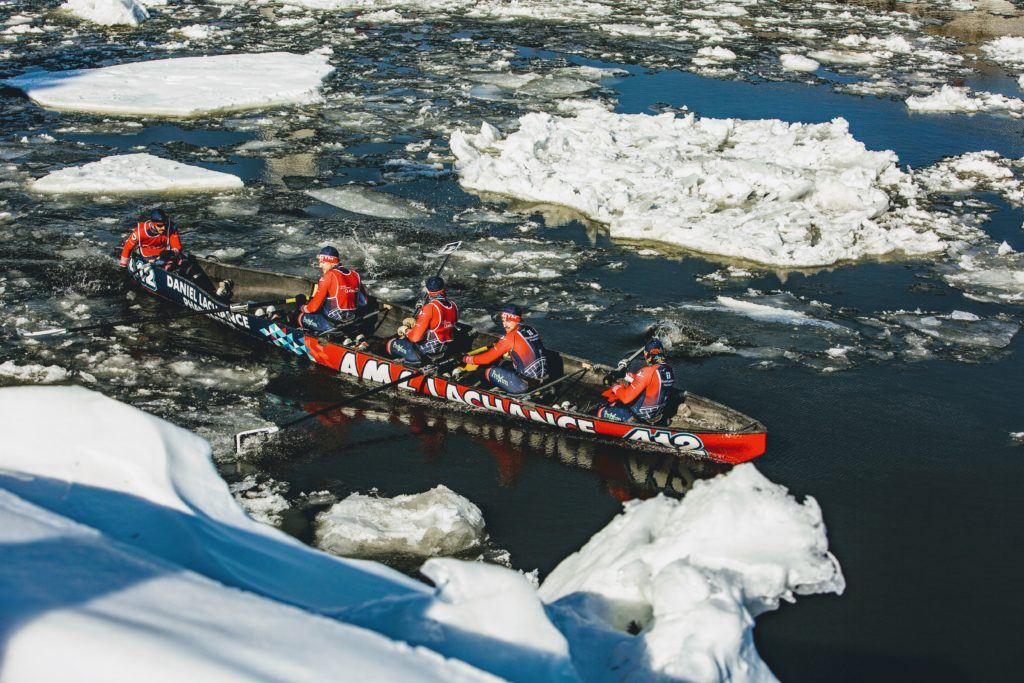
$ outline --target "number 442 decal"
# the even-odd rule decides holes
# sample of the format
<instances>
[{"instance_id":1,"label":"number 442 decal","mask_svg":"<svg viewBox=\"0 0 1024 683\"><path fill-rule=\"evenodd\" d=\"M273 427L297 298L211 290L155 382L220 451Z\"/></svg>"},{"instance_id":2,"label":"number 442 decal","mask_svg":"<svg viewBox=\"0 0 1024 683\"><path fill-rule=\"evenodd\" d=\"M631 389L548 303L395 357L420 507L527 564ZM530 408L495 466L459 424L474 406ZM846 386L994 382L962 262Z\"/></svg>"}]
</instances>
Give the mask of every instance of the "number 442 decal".
<instances>
[{"instance_id":1,"label":"number 442 decal","mask_svg":"<svg viewBox=\"0 0 1024 683\"><path fill-rule=\"evenodd\" d=\"M141 260L133 259L130 265L132 271L142 285L155 292L157 288L155 273L152 265Z\"/></svg>"}]
</instances>

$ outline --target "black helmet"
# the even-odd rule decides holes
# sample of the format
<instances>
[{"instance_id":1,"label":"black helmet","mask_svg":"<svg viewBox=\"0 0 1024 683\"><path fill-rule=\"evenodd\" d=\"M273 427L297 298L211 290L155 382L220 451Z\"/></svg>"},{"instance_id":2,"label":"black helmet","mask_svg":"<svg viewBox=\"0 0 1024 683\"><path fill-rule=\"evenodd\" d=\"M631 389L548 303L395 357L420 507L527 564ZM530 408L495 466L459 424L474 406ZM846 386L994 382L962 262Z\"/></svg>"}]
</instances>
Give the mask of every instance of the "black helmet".
<instances>
[{"instance_id":1,"label":"black helmet","mask_svg":"<svg viewBox=\"0 0 1024 683\"><path fill-rule=\"evenodd\" d=\"M443 278L439 276L431 276L426 279L425 284L425 289L429 295L443 295L445 291L445 282Z\"/></svg>"},{"instance_id":2,"label":"black helmet","mask_svg":"<svg viewBox=\"0 0 1024 683\"><path fill-rule=\"evenodd\" d=\"M154 209L149 216L149 220L155 223L160 222L169 225L170 221L168 216L166 212L162 209Z\"/></svg>"}]
</instances>

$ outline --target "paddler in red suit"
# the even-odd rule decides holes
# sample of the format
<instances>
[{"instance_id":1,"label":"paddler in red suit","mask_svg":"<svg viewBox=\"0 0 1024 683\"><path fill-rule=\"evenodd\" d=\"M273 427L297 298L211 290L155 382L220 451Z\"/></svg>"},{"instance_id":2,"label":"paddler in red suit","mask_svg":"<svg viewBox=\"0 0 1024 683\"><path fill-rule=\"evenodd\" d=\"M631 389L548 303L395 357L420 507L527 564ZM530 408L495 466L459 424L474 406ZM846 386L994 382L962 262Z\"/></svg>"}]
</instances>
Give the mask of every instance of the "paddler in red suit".
<instances>
[{"instance_id":1,"label":"paddler in red suit","mask_svg":"<svg viewBox=\"0 0 1024 683\"><path fill-rule=\"evenodd\" d=\"M368 301L368 297L362 284L360 275L355 271L341 266L339 251L330 245L321 249L317 257L317 264L322 274L313 296L301 309L298 322L302 328L318 335L338 327L345 333L355 331L345 329L358 321L359 309L365 307Z\"/></svg>"},{"instance_id":2,"label":"paddler in red suit","mask_svg":"<svg viewBox=\"0 0 1024 683\"><path fill-rule=\"evenodd\" d=\"M612 386L602 394L608 400L609 404L598 409L596 416L624 422L636 422L650 424L655 424L663 420L665 407L669 400L674 382L674 373L665 361L663 347L660 339L654 338L645 345L643 355L647 364L636 373L627 373L623 381Z\"/></svg>"},{"instance_id":3,"label":"paddler in red suit","mask_svg":"<svg viewBox=\"0 0 1024 683\"><path fill-rule=\"evenodd\" d=\"M192 280L204 290L221 298L230 299L231 281L223 281L219 287L215 286L202 269L184 250L178 230L164 210L155 208L149 215L147 220L139 221L129 235L122 248L119 263L120 267L127 267L133 251L142 259L156 267L182 275Z\"/></svg>"},{"instance_id":4,"label":"paddler in red suit","mask_svg":"<svg viewBox=\"0 0 1024 683\"><path fill-rule=\"evenodd\" d=\"M133 250L137 250L142 259L149 261L177 259L181 257L183 253L182 245L178 231L171 223L166 213L160 209L156 209L149 215L149 220L139 221L123 245L119 265L126 268L129 262L129 258Z\"/></svg>"},{"instance_id":5,"label":"paddler in red suit","mask_svg":"<svg viewBox=\"0 0 1024 683\"><path fill-rule=\"evenodd\" d=\"M443 355L454 338L458 317L458 306L446 296L445 281L439 276L431 276L425 282L428 300L418 311L415 319L410 326L404 325L398 329L398 337L390 340L387 344L387 352L391 357L401 359L408 364L420 364L425 358Z\"/></svg>"},{"instance_id":6,"label":"paddler in red suit","mask_svg":"<svg viewBox=\"0 0 1024 683\"><path fill-rule=\"evenodd\" d=\"M539 332L530 325L522 323L522 315L519 307L514 304L507 304L500 315L506 334L488 350L476 355L465 355L462 362L479 366L490 365L506 355L509 362L488 368L484 374L485 379L493 385L512 394L522 394L539 384L547 377L546 356Z\"/></svg>"}]
</instances>

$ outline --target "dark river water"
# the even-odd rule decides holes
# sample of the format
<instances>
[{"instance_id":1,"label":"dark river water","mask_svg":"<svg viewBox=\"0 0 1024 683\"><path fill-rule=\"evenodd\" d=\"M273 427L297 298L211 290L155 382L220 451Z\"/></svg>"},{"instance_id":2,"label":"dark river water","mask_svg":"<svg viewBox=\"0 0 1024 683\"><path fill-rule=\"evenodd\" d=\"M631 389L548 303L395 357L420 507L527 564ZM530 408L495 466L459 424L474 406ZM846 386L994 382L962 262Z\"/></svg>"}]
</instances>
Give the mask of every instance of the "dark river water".
<instances>
[{"instance_id":1,"label":"dark river water","mask_svg":"<svg viewBox=\"0 0 1024 683\"><path fill-rule=\"evenodd\" d=\"M14 217L0 225L4 316L20 325L158 311L153 301L128 298L112 257L138 211L162 203L177 217L190 248L245 264L310 275L309 260L322 244L336 243L384 297L408 301L433 260L424 255L451 238L467 243L445 275L471 322L488 325L487 312L509 299L523 303L551 347L610 363L631 352L654 326L663 329L682 387L737 408L769 426L768 452L755 463L768 478L819 502L849 587L843 596L804 597L758 619L755 635L762 656L781 679L793 681L1004 680L1020 669L1024 608L1020 593L1024 449L1009 436L1024 429L1024 335L1016 334L1004 347L917 335L893 316L963 311L1003 323L1021 323L1021 306L975 301L945 282L934 260L873 262L785 274L750 266L745 277L708 279L728 263L657 246L615 243L600 228L552 210L511 210L462 191L453 175L394 177L385 163L395 158L441 159L449 169L446 130L511 119L553 103L510 97L502 102L468 97L454 73L498 51L524 71L587 64L626 70L588 95L614 101L617 112L648 113L683 106L704 116L823 122L841 115L868 149L893 149L905 165L924 167L947 155L989 149L1012 158L1024 154L1024 122L1007 118L909 114L902 101L842 94L831 89L844 76L822 72L817 83L719 80L680 71L594 61L585 50L550 52L542 36L447 25L367 30L370 39L333 60L343 67L328 83L326 105L179 122L124 121L40 110L12 89L0 89L1 200ZM650 456L475 416L381 398L291 436L272 452L238 462L229 444L233 432L321 406L352 389L325 372L245 342L210 322L193 320L137 331L126 328L46 345L0 339L1 359L67 367L77 380L210 437L224 477L233 483L248 474L286 486L285 530L312 543L311 518L326 505L310 492L403 494L444 484L482 508L493 550L507 551L512 567L546 573L608 522L629 498L684 494L694 480L723 472L722 466ZM57 167L132 149L238 174L248 189L235 197L41 198L25 190L24 181ZM301 192L311 186L370 182L433 210L425 221L398 221L361 216L317 202ZM90 38L79 52L53 46L0 63L5 77L33 65L59 68L153 55ZM988 235L1023 250L1022 211L994 195L984 195ZM718 295L805 313L812 324L758 320L713 308ZM976 89L1006 90L1010 77L990 70L970 79ZM304 47L308 31L281 42L252 36L250 49ZM427 102L434 118L411 120L407 112Z\"/></svg>"}]
</instances>

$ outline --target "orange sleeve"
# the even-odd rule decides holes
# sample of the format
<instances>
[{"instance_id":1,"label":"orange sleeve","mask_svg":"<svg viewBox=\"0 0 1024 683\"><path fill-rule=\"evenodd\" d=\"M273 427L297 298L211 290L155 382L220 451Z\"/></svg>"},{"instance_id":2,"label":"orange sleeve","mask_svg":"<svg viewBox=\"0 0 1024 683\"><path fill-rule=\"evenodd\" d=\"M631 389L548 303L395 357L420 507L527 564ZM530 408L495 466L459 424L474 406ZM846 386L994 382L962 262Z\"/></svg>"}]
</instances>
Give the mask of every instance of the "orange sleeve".
<instances>
[{"instance_id":1,"label":"orange sleeve","mask_svg":"<svg viewBox=\"0 0 1024 683\"><path fill-rule=\"evenodd\" d=\"M121 254L121 259L126 259L129 257L137 242L137 229L133 229L128 238L123 246Z\"/></svg>"},{"instance_id":2,"label":"orange sleeve","mask_svg":"<svg viewBox=\"0 0 1024 683\"><path fill-rule=\"evenodd\" d=\"M639 371L634 377L634 381L630 384L626 385L621 385L622 387L619 391L615 392L616 398L621 402L625 404L631 403L641 395L651 381L653 374L651 366L646 366Z\"/></svg>"},{"instance_id":3,"label":"orange sleeve","mask_svg":"<svg viewBox=\"0 0 1024 683\"><path fill-rule=\"evenodd\" d=\"M488 365L507 353L512 349L512 342L510 338L510 334L506 334L488 350L476 355L472 356L473 365Z\"/></svg>"},{"instance_id":4,"label":"orange sleeve","mask_svg":"<svg viewBox=\"0 0 1024 683\"><path fill-rule=\"evenodd\" d=\"M316 286L311 300L301 308L304 313L314 313L318 311L327 295L328 287L327 279L329 274L334 271L330 271L323 275Z\"/></svg>"},{"instance_id":5,"label":"orange sleeve","mask_svg":"<svg viewBox=\"0 0 1024 683\"><path fill-rule=\"evenodd\" d=\"M427 330L434 321L438 314L435 306L428 304L421 308L417 316L415 324L413 328L407 332L406 338L415 343L421 342L426 335Z\"/></svg>"},{"instance_id":6,"label":"orange sleeve","mask_svg":"<svg viewBox=\"0 0 1024 683\"><path fill-rule=\"evenodd\" d=\"M169 243L172 250L182 251L182 245L179 234L177 229L170 234L169 239Z\"/></svg>"}]
</instances>

